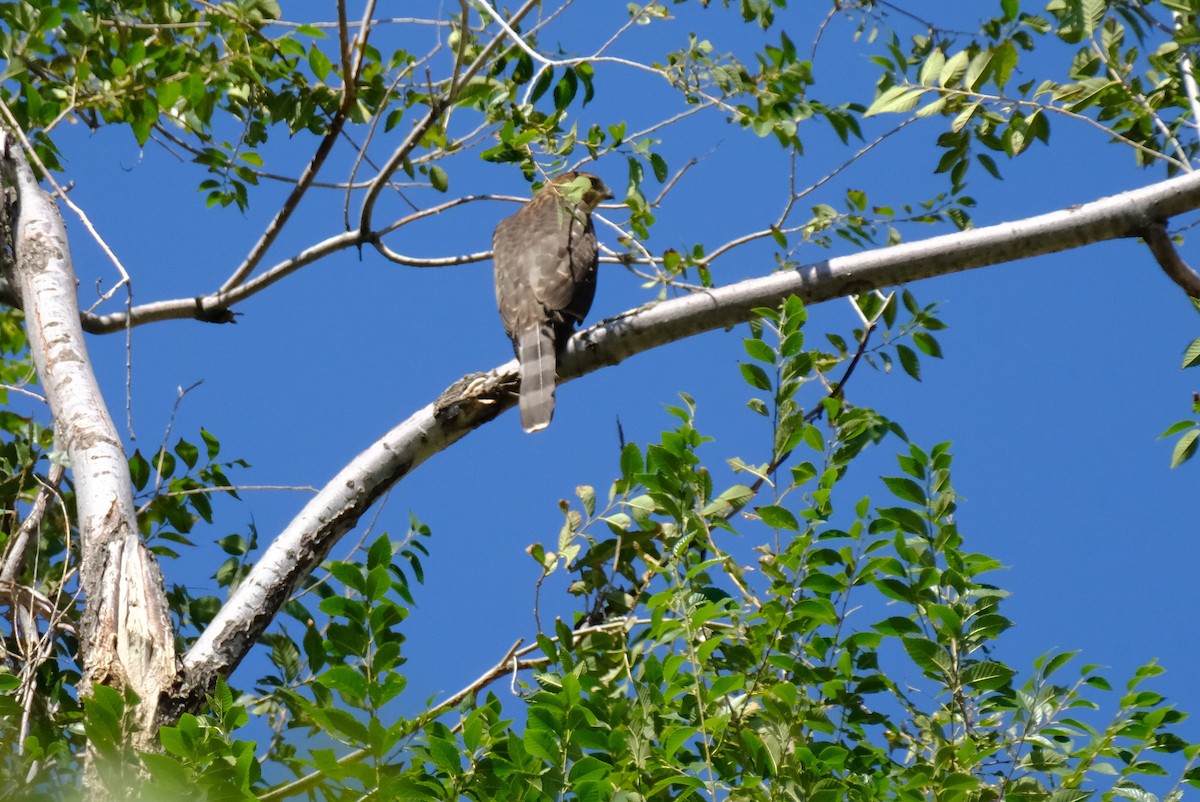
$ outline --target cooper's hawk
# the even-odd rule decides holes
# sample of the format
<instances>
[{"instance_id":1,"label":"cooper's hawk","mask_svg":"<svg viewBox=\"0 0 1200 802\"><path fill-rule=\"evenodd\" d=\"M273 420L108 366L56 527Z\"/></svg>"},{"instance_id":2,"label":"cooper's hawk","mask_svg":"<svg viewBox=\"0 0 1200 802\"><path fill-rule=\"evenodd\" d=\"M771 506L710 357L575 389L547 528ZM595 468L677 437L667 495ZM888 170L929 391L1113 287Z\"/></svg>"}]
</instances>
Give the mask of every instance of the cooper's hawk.
<instances>
[{"instance_id":1,"label":"cooper's hawk","mask_svg":"<svg viewBox=\"0 0 1200 802\"><path fill-rule=\"evenodd\" d=\"M614 196L599 177L585 172L567 172L546 183L532 200L497 226L492 240L496 296L501 318L513 344L520 367L519 405L522 427L529 433L547 427L553 415L557 354L591 306L595 290L598 255L596 235L590 215L600 202Z\"/></svg>"}]
</instances>

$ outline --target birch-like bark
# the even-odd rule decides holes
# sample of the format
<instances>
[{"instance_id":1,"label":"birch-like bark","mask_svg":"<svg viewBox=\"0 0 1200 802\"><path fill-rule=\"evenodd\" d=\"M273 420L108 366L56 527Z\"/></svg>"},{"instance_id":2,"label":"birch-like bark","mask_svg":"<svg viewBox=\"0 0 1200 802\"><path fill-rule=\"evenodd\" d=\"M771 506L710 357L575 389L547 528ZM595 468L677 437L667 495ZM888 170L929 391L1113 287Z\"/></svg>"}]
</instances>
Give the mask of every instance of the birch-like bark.
<instances>
[{"instance_id":1,"label":"birch-like bark","mask_svg":"<svg viewBox=\"0 0 1200 802\"><path fill-rule=\"evenodd\" d=\"M141 700L133 715L137 730L128 734L131 747L148 751L157 745L158 708L177 678L174 640L161 572L138 533L127 458L92 369L83 338L75 279L65 228L54 201L39 187L28 162L12 137L1 133L3 142L2 171L9 198L15 197L16 215L12 225L13 263L9 280L21 300L32 356L54 419L57 447L67 454L74 483L81 544L80 580L85 603L79 641L84 674L80 686L85 695L96 684L134 691Z\"/></svg>"},{"instance_id":2,"label":"birch-like bark","mask_svg":"<svg viewBox=\"0 0 1200 802\"><path fill-rule=\"evenodd\" d=\"M607 320L574 336L558 365L560 383L620 362L635 354L707 331L729 327L752 318L754 308L775 306L792 293L810 304L941 275L1067 250L1111 239L1140 236L1142 231L1175 215L1200 208L1200 176L1198 172L1140 189L1037 217L828 260L653 305ZM468 375L380 439L341 470L307 505L274 541L185 656L183 691L195 703L219 676L226 676L234 669L303 577L311 573L380 495L429 458L515 404L517 379L515 360L484 374Z\"/></svg>"}]
</instances>

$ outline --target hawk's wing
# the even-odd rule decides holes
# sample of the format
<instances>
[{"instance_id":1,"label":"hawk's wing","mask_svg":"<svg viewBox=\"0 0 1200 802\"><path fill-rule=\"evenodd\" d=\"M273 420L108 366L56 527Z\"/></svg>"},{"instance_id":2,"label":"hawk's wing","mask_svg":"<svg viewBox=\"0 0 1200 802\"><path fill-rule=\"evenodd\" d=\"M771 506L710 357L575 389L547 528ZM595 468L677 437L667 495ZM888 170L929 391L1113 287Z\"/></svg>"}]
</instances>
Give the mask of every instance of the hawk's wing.
<instances>
[{"instance_id":1,"label":"hawk's wing","mask_svg":"<svg viewBox=\"0 0 1200 802\"><path fill-rule=\"evenodd\" d=\"M563 324L566 332L573 330L575 324L583 319L590 308L596 288L597 241L592 221L586 211L575 205L563 203L555 199L554 207L556 231L553 244L547 238L546 245L554 245L552 257L548 246L543 254L534 288L535 295L556 322Z\"/></svg>"},{"instance_id":2,"label":"hawk's wing","mask_svg":"<svg viewBox=\"0 0 1200 802\"><path fill-rule=\"evenodd\" d=\"M494 232L493 243L497 302L506 328L511 336L526 326L545 321L565 324L568 331L587 314L594 296L596 281L596 235L589 215L583 210L562 202L552 191L543 191L513 215L501 221Z\"/></svg>"}]
</instances>

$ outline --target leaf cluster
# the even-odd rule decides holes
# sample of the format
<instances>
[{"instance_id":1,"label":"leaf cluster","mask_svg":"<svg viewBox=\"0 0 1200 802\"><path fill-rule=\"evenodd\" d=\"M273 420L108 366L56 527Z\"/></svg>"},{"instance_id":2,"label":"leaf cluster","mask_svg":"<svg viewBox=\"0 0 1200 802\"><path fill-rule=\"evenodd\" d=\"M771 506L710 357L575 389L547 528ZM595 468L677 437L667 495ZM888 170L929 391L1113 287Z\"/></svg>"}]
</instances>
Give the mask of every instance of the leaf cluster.
<instances>
[{"instance_id":1,"label":"leaf cluster","mask_svg":"<svg viewBox=\"0 0 1200 802\"><path fill-rule=\"evenodd\" d=\"M1001 3L1003 14L982 24L980 37L965 42L948 34L913 36L907 50L895 36L888 45L889 55L875 58L884 71L867 115L913 112L916 117L944 116L952 122L937 142L944 152L936 171L948 173L954 193L962 190L972 160L998 179L1001 171L991 152L1015 158L1036 142L1049 143L1052 117L1080 120L1112 132L1114 140L1131 148L1137 164L1147 166L1165 161L1169 174L1184 168L1197 153L1195 138L1187 134L1189 99L1181 77L1195 41L1194 16L1183 17L1179 26L1155 18L1150 4L1130 4L1117 0L1051 1L1044 16L1021 11L1017 2ZM1063 80L1032 79L1013 86L1011 82L1033 58L1038 38L1052 35L1076 49ZM1157 37L1175 28L1172 38L1147 50ZM1169 11L1180 11L1176 4L1164 3Z\"/></svg>"}]
</instances>

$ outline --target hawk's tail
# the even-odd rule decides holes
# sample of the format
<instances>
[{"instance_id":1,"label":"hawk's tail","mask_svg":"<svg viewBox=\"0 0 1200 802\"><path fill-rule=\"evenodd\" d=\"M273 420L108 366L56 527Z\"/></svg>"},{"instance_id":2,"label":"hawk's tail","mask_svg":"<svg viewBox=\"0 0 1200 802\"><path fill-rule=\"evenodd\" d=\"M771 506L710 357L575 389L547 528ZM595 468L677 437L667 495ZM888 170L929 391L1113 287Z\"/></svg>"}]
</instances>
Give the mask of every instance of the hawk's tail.
<instances>
[{"instance_id":1,"label":"hawk's tail","mask_svg":"<svg viewBox=\"0 0 1200 802\"><path fill-rule=\"evenodd\" d=\"M539 431L549 425L553 414L555 401L556 365L555 336L551 325L542 325L520 332L516 349L520 372L519 407L522 427L527 432Z\"/></svg>"}]
</instances>

